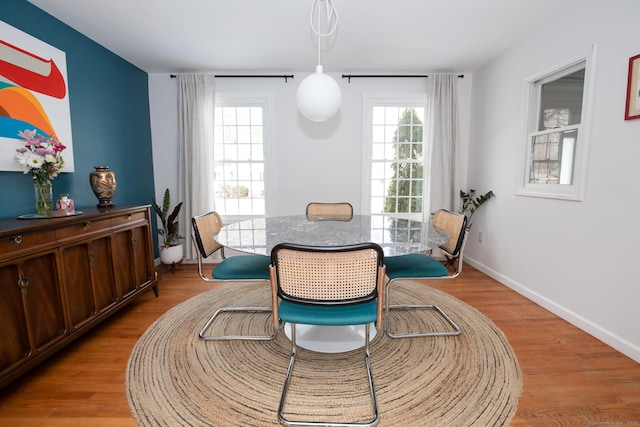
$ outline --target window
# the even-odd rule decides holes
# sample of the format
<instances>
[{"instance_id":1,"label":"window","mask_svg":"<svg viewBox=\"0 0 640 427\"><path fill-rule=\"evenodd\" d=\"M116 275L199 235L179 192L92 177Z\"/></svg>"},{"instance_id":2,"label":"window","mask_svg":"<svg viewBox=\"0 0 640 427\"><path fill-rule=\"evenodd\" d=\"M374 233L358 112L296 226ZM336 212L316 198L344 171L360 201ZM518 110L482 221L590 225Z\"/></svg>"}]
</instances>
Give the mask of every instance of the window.
<instances>
[{"instance_id":1,"label":"window","mask_svg":"<svg viewBox=\"0 0 640 427\"><path fill-rule=\"evenodd\" d=\"M517 194L523 195L578 200L582 199L584 171L587 148L586 116L588 95L587 91L588 57L576 61L527 80L528 106L526 157L523 185Z\"/></svg>"},{"instance_id":2,"label":"window","mask_svg":"<svg viewBox=\"0 0 640 427\"><path fill-rule=\"evenodd\" d=\"M363 173L362 210L372 213L372 233L376 227L380 235L378 240L383 241L391 240L392 235L398 234L408 235L420 239L422 229L414 226L422 223L409 220L423 221L423 202L425 191L425 182L424 157L428 152L425 142L425 112L426 96L422 94L413 94L398 98L385 96L381 97L365 97L365 115L363 135ZM382 218L381 214L392 214L395 218Z\"/></svg>"},{"instance_id":3,"label":"window","mask_svg":"<svg viewBox=\"0 0 640 427\"><path fill-rule=\"evenodd\" d=\"M363 208L369 207L370 214L391 214L408 219L422 220L424 179L424 155L426 151L424 141L424 125L425 117L424 98L416 99L371 99L366 111L369 116L365 131L364 152L369 154L363 169L370 172L369 189L363 192Z\"/></svg>"},{"instance_id":4,"label":"window","mask_svg":"<svg viewBox=\"0 0 640 427\"><path fill-rule=\"evenodd\" d=\"M215 209L221 216L238 220L256 216L264 216L266 211L265 198L266 172L265 168L266 120L268 103L266 99L246 99L231 97L229 98L216 98L214 130L214 139Z\"/></svg>"},{"instance_id":5,"label":"window","mask_svg":"<svg viewBox=\"0 0 640 427\"><path fill-rule=\"evenodd\" d=\"M583 96L585 70L582 68L574 72L551 81L540 84L540 104L538 126L530 135L532 147L529 169L529 183L536 184L564 184L571 185L573 181L573 170L575 147L580 126Z\"/></svg>"}]
</instances>

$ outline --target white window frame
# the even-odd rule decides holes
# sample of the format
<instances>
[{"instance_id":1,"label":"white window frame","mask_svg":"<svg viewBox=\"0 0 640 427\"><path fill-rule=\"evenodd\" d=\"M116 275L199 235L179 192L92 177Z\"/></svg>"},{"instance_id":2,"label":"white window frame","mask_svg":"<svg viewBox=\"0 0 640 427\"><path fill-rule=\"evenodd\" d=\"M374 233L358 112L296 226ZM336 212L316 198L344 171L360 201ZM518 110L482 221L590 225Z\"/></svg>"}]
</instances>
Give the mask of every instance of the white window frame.
<instances>
[{"instance_id":1,"label":"white window frame","mask_svg":"<svg viewBox=\"0 0 640 427\"><path fill-rule=\"evenodd\" d=\"M218 92L215 97L215 108L229 106L261 106L263 109L263 123L264 175L265 185L264 189L265 195L265 213L268 217L271 213L270 208L271 204L269 200L270 198L272 181L271 154L272 149L271 138L271 121L272 114L271 110L272 100L272 93L254 93L232 92ZM263 215L221 215L224 224L260 217Z\"/></svg>"},{"instance_id":2,"label":"white window frame","mask_svg":"<svg viewBox=\"0 0 640 427\"><path fill-rule=\"evenodd\" d=\"M594 78L596 47L595 44L587 54L573 59L525 79L523 87L524 108L525 114L523 127L524 131L524 149L520 188L516 191L516 195L575 201L580 201L584 199L591 121L592 102L594 89ZM573 166L573 179L571 184L537 184L529 182L530 173L532 141L531 134L535 131L540 115L540 82L552 81L581 69L581 64L584 64L585 76L582 105L581 121L578 127L578 135L575 145L575 156Z\"/></svg>"},{"instance_id":3,"label":"white window frame","mask_svg":"<svg viewBox=\"0 0 640 427\"><path fill-rule=\"evenodd\" d=\"M362 160L361 201L362 213L371 214L371 186L372 164L372 149L371 142L373 137L372 133L373 123L372 107L376 106L396 106L400 105L408 107L415 107L424 108L427 115L426 108L427 93L393 93L391 94L363 94L363 119ZM426 138L427 134L427 117L425 117L425 123L423 123L423 156L428 156L430 152ZM423 185L423 210L425 205L424 200L428 195L428 176L425 175ZM423 213L418 214L395 215L402 218L422 220ZM427 166L423 170L428 174Z\"/></svg>"}]
</instances>

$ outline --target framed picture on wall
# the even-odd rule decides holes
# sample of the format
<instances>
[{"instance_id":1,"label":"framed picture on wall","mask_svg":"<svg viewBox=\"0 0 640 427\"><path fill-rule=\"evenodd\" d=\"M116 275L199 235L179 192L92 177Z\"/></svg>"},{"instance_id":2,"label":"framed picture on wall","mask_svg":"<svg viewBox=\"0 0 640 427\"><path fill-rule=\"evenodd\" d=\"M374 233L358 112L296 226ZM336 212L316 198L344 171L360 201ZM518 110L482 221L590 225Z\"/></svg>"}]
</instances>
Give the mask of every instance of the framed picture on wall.
<instances>
[{"instance_id":1,"label":"framed picture on wall","mask_svg":"<svg viewBox=\"0 0 640 427\"><path fill-rule=\"evenodd\" d=\"M625 120L635 119L640 118L640 54L630 58L629 61L628 82L626 103L625 116Z\"/></svg>"},{"instance_id":2,"label":"framed picture on wall","mask_svg":"<svg viewBox=\"0 0 640 427\"><path fill-rule=\"evenodd\" d=\"M24 171L15 159L16 149L23 148L25 144L18 132L35 131L38 136L54 137L67 147L64 152L64 166L61 172L74 172L74 162L67 75L66 53L4 22L0 21L0 113L0 171Z\"/></svg>"}]
</instances>

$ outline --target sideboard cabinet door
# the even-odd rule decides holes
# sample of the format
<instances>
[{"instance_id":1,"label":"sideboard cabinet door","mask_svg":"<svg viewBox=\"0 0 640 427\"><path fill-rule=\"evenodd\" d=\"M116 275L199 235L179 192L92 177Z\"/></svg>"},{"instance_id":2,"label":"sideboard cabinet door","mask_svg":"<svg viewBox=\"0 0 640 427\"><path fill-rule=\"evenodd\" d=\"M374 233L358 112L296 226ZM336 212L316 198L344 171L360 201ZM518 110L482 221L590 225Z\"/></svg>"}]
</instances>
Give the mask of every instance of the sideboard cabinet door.
<instances>
[{"instance_id":1,"label":"sideboard cabinet door","mask_svg":"<svg viewBox=\"0 0 640 427\"><path fill-rule=\"evenodd\" d=\"M107 235L92 240L61 248L62 269L63 273L62 281L64 285L71 322L71 326L75 329L82 326L85 322L89 321L116 302L115 281L111 253L111 237Z\"/></svg>"},{"instance_id":2,"label":"sideboard cabinet door","mask_svg":"<svg viewBox=\"0 0 640 427\"><path fill-rule=\"evenodd\" d=\"M0 373L5 371L16 363L28 356L30 352L30 346L26 320L26 315L21 294L21 289L18 283L20 279L20 273L16 264L11 264L0 267L0 291L1 295L0 302Z\"/></svg>"},{"instance_id":3,"label":"sideboard cabinet door","mask_svg":"<svg viewBox=\"0 0 640 427\"><path fill-rule=\"evenodd\" d=\"M36 256L20 258L11 263L0 267L0 373L25 359L35 356L66 336L68 331L66 327L62 299L58 281L55 252L46 252Z\"/></svg>"},{"instance_id":4,"label":"sideboard cabinet door","mask_svg":"<svg viewBox=\"0 0 640 427\"><path fill-rule=\"evenodd\" d=\"M119 286L120 294L123 298L156 280L155 267L153 260L153 248L151 240L151 230L148 215L144 214L125 218L132 223L126 224L129 228L114 233L114 250L117 282ZM115 218L113 222L119 225L124 224L124 218ZM158 290L154 288L156 295Z\"/></svg>"}]
</instances>

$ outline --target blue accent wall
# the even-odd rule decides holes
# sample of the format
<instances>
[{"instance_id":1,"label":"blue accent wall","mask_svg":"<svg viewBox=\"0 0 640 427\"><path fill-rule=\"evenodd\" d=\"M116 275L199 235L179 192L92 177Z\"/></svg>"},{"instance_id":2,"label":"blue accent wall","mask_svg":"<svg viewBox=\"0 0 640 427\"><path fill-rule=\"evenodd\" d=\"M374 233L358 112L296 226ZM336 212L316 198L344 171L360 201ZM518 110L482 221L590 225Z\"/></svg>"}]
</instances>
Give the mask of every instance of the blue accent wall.
<instances>
[{"instance_id":1,"label":"blue accent wall","mask_svg":"<svg viewBox=\"0 0 640 427\"><path fill-rule=\"evenodd\" d=\"M53 181L54 200L60 193L68 193L75 201L77 209L81 210L83 206L94 206L98 203L89 185L89 173L98 165L107 165L116 173L117 185L114 201L115 205L134 205L149 204L154 193L152 150L148 86L148 77L146 73L25 0L12 0L0 6L0 20L21 30L61 50L66 52L69 99L74 152L75 172L62 174ZM18 172L0 172L0 218L8 218L35 212L35 198L31 176Z\"/></svg>"}]
</instances>

